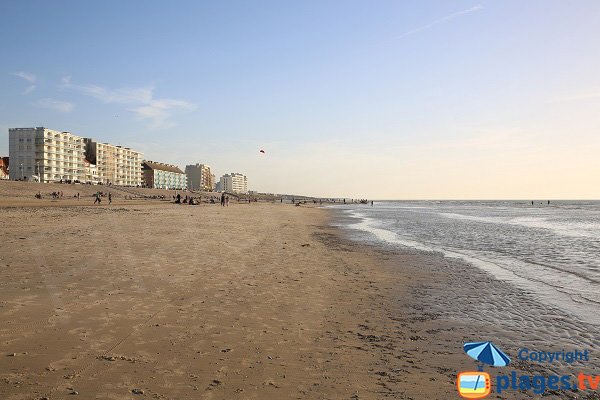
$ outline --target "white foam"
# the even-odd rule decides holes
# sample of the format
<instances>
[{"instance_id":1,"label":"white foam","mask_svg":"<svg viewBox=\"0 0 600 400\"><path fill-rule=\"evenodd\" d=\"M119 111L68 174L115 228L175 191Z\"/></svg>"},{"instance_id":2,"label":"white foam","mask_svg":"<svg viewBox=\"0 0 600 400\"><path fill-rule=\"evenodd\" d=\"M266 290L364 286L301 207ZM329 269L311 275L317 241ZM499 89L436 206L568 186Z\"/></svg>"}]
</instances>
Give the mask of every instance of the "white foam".
<instances>
[{"instance_id":1,"label":"white foam","mask_svg":"<svg viewBox=\"0 0 600 400\"><path fill-rule=\"evenodd\" d=\"M539 265L519 261L507 257L501 260L498 254L488 255L473 251L449 249L404 238L392 231L376 226L377 221L354 210L347 210L347 212L360 221L347 227L370 233L377 239L384 242L407 247L426 252L438 252L447 257L463 260L491 274L496 278L514 285L536 296L540 301L554 306L593 324L600 325L600 316L594 307L590 307L590 303L582 302L582 298L594 302L600 302L600 294L597 290L597 284L574 274ZM577 288L577 293L572 293L567 288Z\"/></svg>"}]
</instances>

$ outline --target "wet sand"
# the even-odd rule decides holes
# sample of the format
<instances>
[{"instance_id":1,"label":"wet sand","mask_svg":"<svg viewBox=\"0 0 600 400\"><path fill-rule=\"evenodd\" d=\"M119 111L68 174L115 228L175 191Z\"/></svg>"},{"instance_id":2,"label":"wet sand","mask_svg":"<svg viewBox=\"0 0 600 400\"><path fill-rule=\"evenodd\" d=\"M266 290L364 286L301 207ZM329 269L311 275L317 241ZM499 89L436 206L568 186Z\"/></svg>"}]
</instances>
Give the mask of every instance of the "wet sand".
<instances>
[{"instance_id":1,"label":"wet sand","mask_svg":"<svg viewBox=\"0 0 600 400\"><path fill-rule=\"evenodd\" d=\"M216 205L180 206L158 201L135 204L118 198L112 206L73 205L22 207L5 200L0 216L3 234L0 244L0 399L56 399L75 396L86 399L443 399L456 398L455 373L476 368L476 364L462 353L462 342L499 338L508 352L519 345L522 339L547 344L548 336L568 341L575 337L594 345L596 340L587 327L560 318L560 313L536 303L527 293L505 290L500 282L464 264L435 255L373 247L348 240L343 231L330 227L332 213L324 209L275 204L234 204L226 209ZM505 318L519 318L523 330L507 332L501 321ZM528 398L523 394L509 393L501 398ZM517 369L526 370L532 366L515 364ZM496 290L497 295L484 296L487 290Z\"/></svg>"}]
</instances>

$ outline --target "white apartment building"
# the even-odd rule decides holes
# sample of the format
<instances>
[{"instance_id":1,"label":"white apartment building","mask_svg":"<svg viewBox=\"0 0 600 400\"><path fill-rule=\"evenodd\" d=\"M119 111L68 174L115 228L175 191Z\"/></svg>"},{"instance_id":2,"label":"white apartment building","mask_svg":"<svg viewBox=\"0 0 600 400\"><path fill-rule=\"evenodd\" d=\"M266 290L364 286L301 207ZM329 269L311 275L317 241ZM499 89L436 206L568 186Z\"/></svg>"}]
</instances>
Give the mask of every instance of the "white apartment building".
<instances>
[{"instance_id":1,"label":"white apartment building","mask_svg":"<svg viewBox=\"0 0 600 400\"><path fill-rule=\"evenodd\" d=\"M247 193L248 189L247 181L247 177L240 173L232 173L223 175L220 179L220 187L221 191L225 192L236 193Z\"/></svg>"},{"instance_id":2,"label":"white apartment building","mask_svg":"<svg viewBox=\"0 0 600 400\"><path fill-rule=\"evenodd\" d=\"M121 185L126 186L141 186L142 180L141 164L142 154L130 149L103 143L98 143L89 138L85 138L66 132L53 130L42 127L35 128L9 128L9 156L11 163L15 167L10 169L10 180L22 179L37 180L41 182L72 181Z\"/></svg>"},{"instance_id":3,"label":"white apartment building","mask_svg":"<svg viewBox=\"0 0 600 400\"><path fill-rule=\"evenodd\" d=\"M186 165L185 171L187 178L188 189L191 190L214 191L215 187L215 175L211 173L211 167L205 164L198 164L193 165Z\"/></svg>"},{"instance_id":4,"label":"white apartment building","mask_svg":"<svg viewBox=\"0 0 600 400\"><path fill-rule=\"evenodd\" d=\"M95 141L90 138L86 138L86 158L91 164L96 165L98 178L99 182L103 184L111 184L123 186L142 186L142 153L133 150L129 148Z\"/></svg>"},{"instance_id":5,"label":"white apartment building","mask_svg":"<svg viewBox=\"0 0 600 400\"><path fill-rule=\"evenodd\" d=\"M91 164L86 158L84 161L84 180L82 180L86 183L92 184L96 184L100 183L100 180L98 174L98 169L96 165L95 164Z\"/></svg>"},{"instance_id":6,"label":"white apartment building","mask_svg":"<svg viewBox=\"0 0 600 400\"><path fill-rule=\"evenodd\" d=\"M67 132L57 131L41 127L34 128L9 128L9 155L11 164L10 173L10 180L16 180L23 179L44 182L51 182L63 180L76 181L83 181L84 171L84 155L85 147L83 138Z\"/></svg>"}]
</instances>

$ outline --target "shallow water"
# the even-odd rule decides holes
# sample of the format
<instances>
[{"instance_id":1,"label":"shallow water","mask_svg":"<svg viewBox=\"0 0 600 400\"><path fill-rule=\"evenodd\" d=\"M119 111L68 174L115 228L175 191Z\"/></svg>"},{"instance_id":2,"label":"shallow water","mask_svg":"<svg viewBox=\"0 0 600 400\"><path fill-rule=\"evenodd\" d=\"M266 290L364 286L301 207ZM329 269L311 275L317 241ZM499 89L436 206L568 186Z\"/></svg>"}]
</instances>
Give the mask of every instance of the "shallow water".
<instances>
[{"instance_id":1,"label":"shallow water","mask_svg":"<svg viewBox=\"0 0 600 400\"><path fill-rule=\"evenodd\" d=\"M387 202L376 202L374 207L363 205L347 205L336 208L351 218L349 224L345 224L355 238L395 246L411 247L421 251L440 252L449 257L460 258L533 295L537 300L562 310L567 315L600 327L600 316L597 310L600 298L600 201L558 201L549 203L513 201L391 201Z\"/></svg>"}]
</instances>

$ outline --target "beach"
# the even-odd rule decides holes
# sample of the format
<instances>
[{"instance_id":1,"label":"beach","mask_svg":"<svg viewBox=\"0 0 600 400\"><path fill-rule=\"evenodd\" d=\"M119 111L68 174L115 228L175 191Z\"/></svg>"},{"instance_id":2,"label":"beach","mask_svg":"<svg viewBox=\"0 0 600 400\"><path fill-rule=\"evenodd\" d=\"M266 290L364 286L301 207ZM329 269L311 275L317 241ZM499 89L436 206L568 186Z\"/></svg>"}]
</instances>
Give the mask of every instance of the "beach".
<instances>
[{"instance_id":1,"label":"beach","mask_svg":"<svg viewBox=\"0 0 600 400\"><path fill-rule=\"evenodd\" d=\"M400 395L386 376L403 363L390 363L396 355L387 338L399 333L379 331L380 323L387 321L386 288L392 285L378 268L369 268L369 257L346 248L337 248L327 227L327 212L320 209L264 204L189 207L163 203L129 205L116 202L111 206L18 207L2 209L4 235L0 255L2 284L0 310L2 348L0 394L3 399L60 398L77 391L79 398L216 398L377 398Z\"/></svg>"},{"instance_id":2,"label":"beach","mask_svg":"<svg viewBox=\"0 0 600 400\"><path fill-rule=\"evenodd\" d=\"M529 345L547 343L548 336L583 335L591 346L596 340L585 327L563 318L557 310L539 304L517 289L504 290L502 283L462 262L411 250L387 249L349 240L344 231L332 226L333 211L322 208L273 203L185 206L163 201L131 201L117 196L112 205L93 206L91 197L84 202L39 200L33 208L6 196L0 201L3 235L0 244L0 399L54 399L75 396L86 399L384 399L456 399L456 372L475 369L476 364L462 352L462 342L502 337L504 346L512 350L526 334ZM521 331L506 332L498 320L520 308ZM486 306L474 317L469 314L469 305L480 301ZM516 363L506 370L533 371L532 366ZM530 395L512 393L490 398L526 398ZM499 293L494 298L481 296L490 288Z\"/></svg>"}]
</instances>

